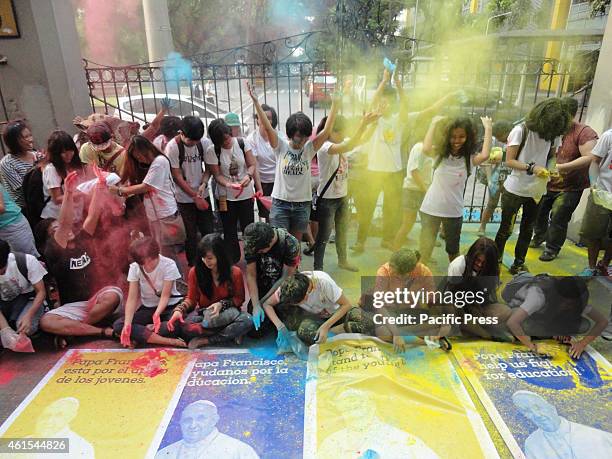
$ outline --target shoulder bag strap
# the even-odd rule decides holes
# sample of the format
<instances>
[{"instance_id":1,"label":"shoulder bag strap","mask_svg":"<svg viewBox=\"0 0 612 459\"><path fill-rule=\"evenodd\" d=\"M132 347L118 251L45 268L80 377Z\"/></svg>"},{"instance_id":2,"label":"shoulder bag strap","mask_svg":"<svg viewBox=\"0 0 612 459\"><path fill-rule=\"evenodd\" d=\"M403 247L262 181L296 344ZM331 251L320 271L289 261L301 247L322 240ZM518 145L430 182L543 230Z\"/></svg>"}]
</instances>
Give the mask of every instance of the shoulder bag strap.
<instances>
[{"instance_id":1,"label":"shoulder bag strap","mask_svg":"<svg viewBox=\"0 0 612 459\"><path fill-rule=\"evenodd\" d=\"M323 198L324 195L328 189L330 187L338 172L341 164L342 159L341 155L337 155L339 156L339 162L337 167L328 180L322 190L320 195L317 198L317 206L319 201L319 200Z\"/></svg>"},{"instance_id":2,"label":"shoulder bag strap","mask_svg":"<svg viewBox=\"0 0 612 459\"><path fill-rule=\"evenodd\" d=\"M150 278L145 271L143 267L139 263L139 268L148 284L155 293L156 297L161 297L161 292L156 289ZM171 298L183 297L183 295L175 295L171 294L170 297Z\"/></svg>"}]
</instances>

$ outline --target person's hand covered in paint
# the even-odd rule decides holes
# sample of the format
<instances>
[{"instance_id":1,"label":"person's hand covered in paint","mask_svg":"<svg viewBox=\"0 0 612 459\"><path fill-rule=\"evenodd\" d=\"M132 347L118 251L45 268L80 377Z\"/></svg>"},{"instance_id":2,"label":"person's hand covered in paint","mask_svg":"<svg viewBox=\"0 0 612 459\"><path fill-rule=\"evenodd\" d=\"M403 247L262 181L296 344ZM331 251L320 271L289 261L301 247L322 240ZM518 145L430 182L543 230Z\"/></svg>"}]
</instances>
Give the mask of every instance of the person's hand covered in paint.
<instances>
[{"instance_id":1,"label":"person's hand covered in paint","mask_svg":"<svg viewBox=\"0 0 612 459\"><path fill-rule=\"evenodd\" d=\"M77 172L75 171L71 171L73 172L68 173L64 181L64 191L68 193L74 193L76 190L78 178Z\"/></svg>"},{"instance_id":2,"label":"person's hand covered in paint","mask_svg":"<svg viewBox=\"0 0 612 459\"><path fill-rule=\"evenodd\" d=\"M153 330L156 335L159 331L161 326L160 312L159 314L157 311L153 314L152 318L153 322Z\"/></svg>"},{"instance_id":3,"label":"person's hand covered in paint","mask_svg":"<svg viewBox=\"0 0 612 459\"><path fill-rule=\"evenodd\" d=\"M197 208L202 211L208 210L209 206L208 202L201 196L199 194L194 197L194 203Z\"/></svg>"},{"instance_id":4,"label":"person's hand covered in paint","mask_svg":"<svg viewBox=\"0 0 612 459\"><path fill-rule=\"evenodd\" d=\"M533 169L533 174L541 178L548 178L550 174L548 170L545 168L541 166L536 165Z\"/></svg>"},{"instance_id":5,"label":"person's hand covered in paint","mask_svg":"<svg viewBox=\"0 0 612 459\"><path fill-rule=\"evenodd\" d=\"M387 68L385 68L383 72L383 77L382 81L385 83L387 83L389 82L391 78L391 74Z\"/></svg>"},{"instance_id":6,"label":"person's hand covered in paint","mask_svg":"<svg viewBox=\"0 0 612 459\"><path fill-rule=\"evenodd\" d=\"M402 353L406 351L406 344L404 340L401 336L397 335L394 335L393 338L394 351L397 353Z\"/></svg>"},{"instance_id":7,"label":"person's hand covered in paint","mask_svg":"<svg viewBox=\"0 0 612 459\"><path fill-rule=\"evenodd\" d=\"M382 115L380 112L376 111L372 111L365 114L364 113L363 120L365 125L368 125L378 120Z\"/></svg>"},{"instance_id":8,"label":"person's hand covered in paint","mask_svg":"<svg viewBox=\"0 0 612 459\"><path fill-rule=\"evenodd\" d=\"M245 175L239 182L240 188L246 188L251 182L251 178L249 175Z\"/></svg>"},{"instance_id":9,"label":"person's hand covered in paint","mask_svg":"<svg viewBox=\"0 0 612 459\"><path fill-rule=\"evenodd\" d=\"M120 343L125 347L132 347L131 338L131 334L132 328L131 324L127 323L125 323L122 330L120 337Z\"/></svg>"},{"instance_id":10,"label":"person's hand covered in paint","mask_svg":"<svg viewBox=\"0 0 612 459\"><path fill-rule=\"evenodd\" d=\"M210 311L210 315L209 318L212 319L218 317L223 307L223 305L221 302L217 302L209 306L208 310Z\"/></svg>"},{"instance_id":11,"label":"person's hand covered in paint","mask_svg":"<svg viewBox=\"0 0 612 459\"><path fill-rule=\"evenodd\" d=\"M165 112L169 112L171 109L175 107L176 103L167 97L160 99L160 104L162 108Z\"/></svg>"},{"instance_id":12,"label":"person's hand covered in paint","mask_svg":"<svg viewBox=\"0 0 612 459\"><path fill-rule=\"evenodd\" d=\"M92 170L94 173L98 180L98 181L96 185L99 187L105 187L107 186L106 177L106 173L103 171L94 163L92 166Z\"/></svg>"},{"instance_id":13,"label":"person's hand covered in paint","mask_svg":"<svg viewBox=\"0 0 612 459\"><path fill-rule=\"evenodd\" d=\"M32 324L32 319L28 314L24 314L17 322L17 332L21 334L23 334L22 333L27 335L30 331Z\"/></svg>"},{"instance_id":14,"label":"person's hand covered in paint","mask_svg":"<svg viewBox=\"0 0 612 459\"><path fill-rule=\"evenodd\" d=\"M285 325L282 326L282 327L278 329L278 335L277 333L276 343L278 348L290 348L289 333L289 332Z\"/></svg>"},{"instance_id":15,"label":"person's hand covered in paint","mask_svg":"<svg viewBox=\"0 0 612 459\"><path fill-rule=\"evenodd\" d=\"M252 315L252 319L255 329L255 330L259 330L260 327L265 318L265 314L263 309L260 304L256 304L253 309Z\"/></svg>"},{"instance_id":16,"label":"person's hand covered in paint","mask_svg":"<svg viewBox=\"0 0 612 459\"><path fill-rule=\"evenodd\" d=\"M574 359L579 359L584 351L588 343L587 343L583 340L577 340L579 341L572 342L569 349L569 355Z\"/></svg>"},{"instance_id":17,"label":"person's hand covered in paint","mask_svg":"<svg viewBox=\"0 0 612 459\"><path fill-rule=\"evenodd\" d=\"M256 100L256 96L253 88L250 83L251 82L246 81L246 86L248 94L251 98L251 99Z\"/></svg>"},{"instance_id":18,"label":"person's hand covered in paint","mask_svg":"<svg viewBox=\"0 0 612 459\"><path fill-rule=\"evenodd\" d=\"M184 319L182 313L179 311L174 311L170 319L167 324L167 327L169 331L174 332L175 328L175 324L178 320L182 325L184 323Z\"/></svg>"},{"instance_id":19,"label":"person's hand covered in paint","mask_svg":"<svg viewBox=\"0 0 612 459\"><path fill-rule=\"evenodd\" d=\"M490 131L492 128L492 120L491 118L487 116L484 116L480 118L484 128L485 128L485 130L489 129Z\"/></svg>"},{"instance_id":20,"label":"person's hand covered in paint","mask_svg":"<svg viewBox=\"0 0 612 459\"><path fill-rule=\"evenodd\" d=\"M319 344L324 344L327 340L329 329L325 324L324 324L319 327L315 336L315 342Z\"/></svg>"}]
</instances>

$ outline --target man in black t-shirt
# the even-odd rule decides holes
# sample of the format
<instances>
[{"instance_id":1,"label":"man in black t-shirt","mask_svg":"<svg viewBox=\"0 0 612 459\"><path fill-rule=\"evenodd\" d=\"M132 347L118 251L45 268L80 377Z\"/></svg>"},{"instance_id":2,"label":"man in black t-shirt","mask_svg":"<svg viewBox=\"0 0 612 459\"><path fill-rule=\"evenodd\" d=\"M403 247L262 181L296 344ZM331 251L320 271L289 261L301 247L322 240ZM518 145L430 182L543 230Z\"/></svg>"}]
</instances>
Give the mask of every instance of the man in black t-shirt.
<instances>
[{"instance_id":1,"label":"man in black t-shirt","mask_svg":"<svg viewBox=\"0 0 612 459\"><path fill-rule=\"evenodd\" d=\"M106 185L104 178L99 175L99 180L93 193L88 214L78 234L73 233L72 224L74 220L73 201L77 178L76 173L69 173L64 182L64 196L58 220L43 220L37 228L37 232L46 242L43 252L49 271L56 280L59 292L61 306L46 313L40 320L40 328L46 332L61 336L100 336L112 339L112 328L95 326L110 316L123 300L121 288L107 285L105 281L109 276L100 267L99 259L103 255L94 250L97 241L93 236L96 230L101 211L100 199ZM60 344L65 347L65 341L61 340Z\"/></svg>"},{"instance_id":2,"label":"man in black t-shirt","mask_svg":"<svg viewBox=\"0 0 612 459\"><path fill-rule=\"evenodd\" d=\"M261 305L269 295L279 287L283 280L295 272L300 262L300 246L296 238L289 234L285 229L272 227L269 223L257 222L247 226L244 233L245 251L245 257L247 265L247 284L251 300L248 306L248 312L252 314L255 330L252 335L256 337L264 336L276 327L269 321L264 322L265 315Z\"/></svg>"}]
</instances>

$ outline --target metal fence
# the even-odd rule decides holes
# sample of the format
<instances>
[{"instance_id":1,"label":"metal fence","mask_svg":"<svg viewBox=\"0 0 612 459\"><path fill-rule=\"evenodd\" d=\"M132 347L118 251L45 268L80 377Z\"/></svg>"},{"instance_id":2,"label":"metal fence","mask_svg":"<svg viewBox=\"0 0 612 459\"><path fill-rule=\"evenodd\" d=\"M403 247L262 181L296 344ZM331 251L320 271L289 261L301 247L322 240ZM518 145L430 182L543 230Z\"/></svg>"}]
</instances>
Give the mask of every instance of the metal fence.
<instances>
[{"instance_id":1,"label":"metal fence","mask_svg":"<svg viewBox=\"0 0 612 459\"><path fill-rule=\"evenodd\" d=\"M104 66L85 60L85 71L93 111L144 124L151 121L161 108L161 98L168 97L174 101L173 114L180 116L193 115L200 116L205 124L231 111L240 115L245 136L255 125L251 100L246 93L245 82L249 82L255 87L260 101L276 108L281 129L290 113L304 110L311 118L315 127L327 113L331 95L340 77L354 81L350 93L345 95L345 105L348 116L361 114L365 109L379 81L383 65L376 59L369 72L358 73L333 61L308 52L308 44L317 34L312 32L251 47L241 47L195 56L188 63L187 72L180 62L166 61L119 67ZM468 62L463 66L450 65L447 60L428 57L426 52L412 57L408 51L394 51L400 62L398 69L410 100L415 100L415 111L449 91L463 88L468 93L467 99L451 108L452 112L491 116L495 119L520 120L534 104L548 97L574 95L579 101L579 118L583 119L587 109L593 69L576 64L544 59L540 50L532 45L526 53L508 52L475 66ZM465 188L465 221L479 221L488 193L486 186L478 183L473 173ZM493 218L499 220L499 208Z\"/></svg>"}]
</instances>

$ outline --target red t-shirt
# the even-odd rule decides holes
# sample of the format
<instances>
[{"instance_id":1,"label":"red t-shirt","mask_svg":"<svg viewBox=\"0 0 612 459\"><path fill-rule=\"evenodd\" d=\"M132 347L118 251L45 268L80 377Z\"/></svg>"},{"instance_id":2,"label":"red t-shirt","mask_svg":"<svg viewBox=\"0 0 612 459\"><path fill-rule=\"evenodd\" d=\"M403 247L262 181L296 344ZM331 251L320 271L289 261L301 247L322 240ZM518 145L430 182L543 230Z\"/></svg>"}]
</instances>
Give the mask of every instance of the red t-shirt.
<instances>
[{"instance_id":1,"label":"red t-shirt","mask_svg":"<svg viewBox=\"0 0 612 459\"><path fill-rule=\"evenodd\" d=\"M188 274L188 290L187 297L196 308L207 308L212 304L229 297L229 292L226 284L218 285L214 285L212 298L208 298L199 288L197 280L195 267L192 267ZM237 266L232 266L233 297L232 298L236 307L241 308L245 298L243 278L241 270Z\"/></svg>"},{"instance_id":2,"label":"red t-shirt","mask_svg":"<svg viewBox=\"0 0 612 459\"><path fill-rule=\"evenodd\" d=\"M563 137L562 144L556 155L556 160L557 164L562 164L570 162L581 157L579 147L590 141L599 139L596 132L592 128L581 123L574 122L569 132ZM588 166L562 174L558 177L553 177L548 184L548 191L582 191L590 186L588 173L589 167Z\"/></svg>"}]
</instances>

